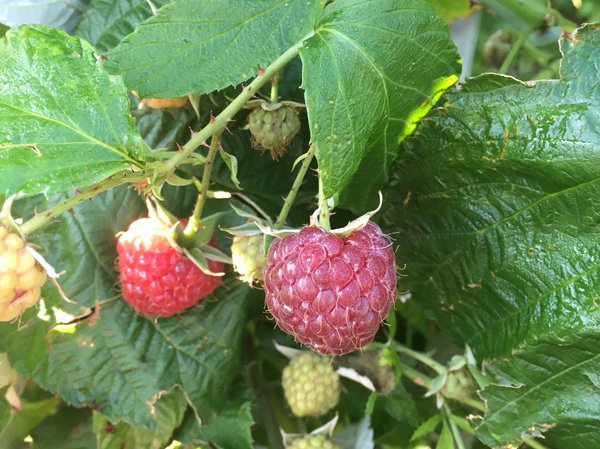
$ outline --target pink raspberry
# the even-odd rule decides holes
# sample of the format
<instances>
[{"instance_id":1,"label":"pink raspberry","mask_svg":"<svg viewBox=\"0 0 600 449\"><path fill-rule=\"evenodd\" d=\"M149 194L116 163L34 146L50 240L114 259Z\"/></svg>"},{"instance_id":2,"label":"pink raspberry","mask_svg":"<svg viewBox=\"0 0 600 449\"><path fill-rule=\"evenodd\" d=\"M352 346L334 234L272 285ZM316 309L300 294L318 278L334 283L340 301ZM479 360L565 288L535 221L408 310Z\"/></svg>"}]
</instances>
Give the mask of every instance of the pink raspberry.
<instances>
[{"instance_id":1,"label":"pink raspberry","mask_svg":"<svg viewBox=\"0 0 600 449\"><path fill-rule=\"evenodd\" d=\"M273 242L268 253L264 274L267 307L281 329L292 335L303 344L322 354L344 354L370 344L396 297L396 287L395 254L390 240L375 223L369 223L344 239L317 227L306 227L299 232Z\"/></svg>"}]
</instances>

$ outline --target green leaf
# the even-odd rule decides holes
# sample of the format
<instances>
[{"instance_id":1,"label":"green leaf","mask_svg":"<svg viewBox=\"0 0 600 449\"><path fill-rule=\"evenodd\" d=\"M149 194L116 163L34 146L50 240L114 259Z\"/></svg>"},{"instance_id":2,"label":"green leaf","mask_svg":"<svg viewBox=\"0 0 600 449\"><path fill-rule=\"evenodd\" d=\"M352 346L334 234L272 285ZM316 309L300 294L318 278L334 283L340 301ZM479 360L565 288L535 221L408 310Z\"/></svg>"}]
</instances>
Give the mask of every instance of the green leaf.
<instances>
[{"instance_id":1,"label":"green leaf","mask_svg":"<svg viewBox=\"0 0 600 449\"><path fill-rule=\"evenodd\" d=\"M600 79L596 62L600 56L600 26L590 25L561 40L562 60L560 80L524 84L496 77L479 77L459 92L447 94L445 106L424 122L416 137L406 142L393 187L386 194L385 218L401 237L397 258L400 264L407 263L403 288L410 289L413 301L435 312L443 327L462 344L466 343L494 370L508 378L514 388L488 386L485 390L489 411L479 429L480 436L497 447L518 440L524 431L559 424L551 433L561 447L585 447L586 435L600 435L596 414L600 411L600 397L582 371L592 372L598 369L597 350L590 343L600 337L600 313L598 305L600 282L598 233L600 229L600 203L594 200L600 193L600 129ZM568 404L574 397L583 401L589 420Z\"/></svg>"},{"instance_id":2,"label":"green leaf","mask_svg":"<svg viewBox=\"0 0 600 449\"><path fill-rule=\"evenodd\" d=\"M371 420L369 417L365 417L358 422L346 426L340 431L335 434L334 441L340 445L342 449L372 449L375 447L374 440L374 432L371 426Z\"/></svg>"},{"instance_id":3,"label":"green leaf","mask_svg":"<svg viewBox=\"0 0 600 449\"><path fill-rule=\"evenodd\" d=\"M60 399L56 397L53 397L36 402L22 401L22 407L21 411L13 412L5 426L0 431L0 441L3 449L20 449L24 438L28 435L30 431L47 417L57 412L60 405Z\"/></svg>"},{"instance_id":4,"label":"green leaf","mask_svg":"<svg viewBox=\"0 0 600 449\"><path fill-rule=\"evenodd\" d=\"M30 431L30 434L33 439L35 449L89 449L96 447L96 439L92 427L92 415L91 411L78 409L71 407L63 406L57 413L47 418L38 426Z\"/></svg>"},{"instance_id":5,"label":"green leaf","mask_svg":"<svg viewBox=\"0 0 600 449\"><path fill-rule=\"evenodd\" d=\"M454 444L451 431L449 425L444 421L443 421L441 433L440 434L436 445L436 449L454 449Z\"/></svg>"},{"instance_id":6,"label":"green leaf","mask_svg":"<svg viewBox=\"0 0 600 449\"><path fill-rule=\"evenodd\" d=\"M505 380L505 384L488 386L482 393L482 398L487 402L488 410L483 421L475 428L477 436L486 444L494 447L511 443L518 445L524 435L535 435L556 427L547 437L559 447L574 449L600 447L600 377L597 370L600 365L600 328L575 334L559 340L543 339L522 349L516 350L513 357L494 366L493 370L496 375Z\"/></svg>"},{"instance_id":7,"label":"green leaf","mask_svg":"<svg viewBox=\"0 0 600 449\"><path fill-rule=\"evenodd\" d=\"M129 104L125 87L120 79L109 76L94 56L94 49L85 42L60 31L37 25L10 30L0 42L0 77L3 81L0 92L0 192L11 193L21 191L29 195L40 193L46 194L90 186L118 172L140 164L139 159L145 154L146 146L141 138L129 113Z\"/></svg>"},{"instance_id":8,"label":"green leaf","mask_svg":"<svg viewBox=\"0 0 600 449\"><path fill-rule=\"evenodd\" d=\"M435 9L438 15L443 18L447 22L452 22L458 19L467 17L472 11L471 0L427 0Z\"/></svg>"},{"instance_id":9,"label":"green leaf","mask_svg":"<svg viewBox=\"0 0 600 449\"><path fill-rule=\"evenodd\" d=\"M0 37L4 36L5 33L9 30L11 28L1 23L0 24Z\"/></svg>"},{"instance_id":10,"label":"green leaf","mask_svg":"<svg viewBox=\"0 0 600 449\"><path fill-rule=\"evenodd\" d=\"M447 108L432 116L419 131L420 135L405 144L405 152L396 174L398 181L387 193L386 219L403 236L398 255L399 264L408 263L403 286L410 288L414 300L435 310L444 327L462 343L468 343L481 358L507 354L524 342L548 334L561 335L597 322L600 316L595 301L600 284L596 264L600 249L596 243L596 234L600 228L598 203L589 200L600 192L599 154L595 149L600 141L600 133L594 124L600 117L599 81L588 74L593 71L594 57L600 57L600 30L589 25L577 34L577 45L561 43L564 54L562 80L537 82L534 88L516 84L481 92L452 93L447 96Z\"/></svg>"},{"instance_id":11,"label":"green leaf","mask_svg":"<svg viewBox=\"0 0 600 449\"><path fill-rule=\"evenodd\" d=\"M326 197L337 197L350 184L343 205L358 213L364 212L366 205L377 201L376 192L387 179L387 173L399 149L399 142L412 133L417 122L431 107L442 92L456 81L460 66L457 61L459 57L449 35L447 24L435 16L433 9L423 1L405 2L397 0L340 0L328 5L318 23L315 35L306 42L300 53L304 65L303 84L312 141L317 145L317 157Z\"/></svg>"},{"instance_id":12,"label":"green leaf","mask_svg":"<svg viewBox=\"0 0 600 449\"><path fill-rule=\"evenodd\" d=\"M240 406L228 408L218 415L210 417L203 421L203 425L199 427L195 418L190 416L184 423L176 435L177 439L185 443L190 443L194 441L203 441L211 447L226 449L232 448L241 449L253 449L252 440L251 427L254 423L251 411L251 404L247 402Z\"/></svg>"},{"instance_id":13,"label":"green leaf","mask_svg":"<svg viewBox=\"0 0 600 449\"><path fill-rule=\"evenodd\" d=\"M181 424L187 405L185 398L178 390L160 398L154 405L154 414L157 425L157 429L153 431L143 427L136 427L123 423L113 425L108 418L97 412L93 416L93 428L96 435L98 449L163 449L171 439L174 429Z\"/></svg>"},{"instance_id":14,"label":"green leaf","mask_svg":"<svg viewBox=\"0 0 600 449\"><path fill-rule=\"evenodd\" d=\"M420 425L415 431L411 438L411 441L415 441L420 439L424 437L434 431L442 421L442 418L440 414L436 414Z\"/></svg>"},{"instance_id":15,"label":"green leaf","mask_svg":"<svg viewBox=\"0 0 600 449\"><path fill-rule=\"evenodd\" d=\"M238 372L239 354L246 313L247 287L234 279L227 279L210 295L181 315L157 319L139 316L119 297L114 269L115 253L114 228L109 224L112 220L119 225L138 210L140 201L130 189L119 188L75 208L74 214L40 231L40 250L58 271L65 271L63 287L68 297L86 306L95 306L95 313L92 317L51 330L55 323L71 322L85 311L60 299L53 287L47 286L41 305L26 312L20 323L0 323L0 347L7 347L12 365L21 376L32 379L45 389L61 395L67 402L78 407L91 407L107 416L113 422L123 422L152 429L158 427L152 412L152 405L160 394L177 386L182 389L201 416L218 409L229 393L228 386Z\"/></svg>"},{"instance_id":16,"label":"green leaf","mask_svg":"<svg viewBox=\"0 0 600 449\"><path fill-rule=\"evenodd\" d=\"M99 50L105 52L117 46L125 36L133 32L137 25L152 16L152 9L148 0L92 0L76 29L76 34L87 40ZM152 0L151 4L158 8L173 1L171 0Z\"/></svg>"},{"instance_id":17,"label":"green leaf","mask_svg":"<svg viewBox=\"0 0 600 449\"><path fill-rule=\"evenodd\" d=\"M158 97L165 98L181 96L191 93L200 94L207 93L240 83L256 75L259 66L264 68L312 30L316 19L322 8L322 0L258 0L241 2L237 0L177 0L158 10L157 15L140 24L136 31L127 37L108 54L107 68L113 72L122 75L127 85L136 90L143 97Z\"/></svg>"}]
</instances>

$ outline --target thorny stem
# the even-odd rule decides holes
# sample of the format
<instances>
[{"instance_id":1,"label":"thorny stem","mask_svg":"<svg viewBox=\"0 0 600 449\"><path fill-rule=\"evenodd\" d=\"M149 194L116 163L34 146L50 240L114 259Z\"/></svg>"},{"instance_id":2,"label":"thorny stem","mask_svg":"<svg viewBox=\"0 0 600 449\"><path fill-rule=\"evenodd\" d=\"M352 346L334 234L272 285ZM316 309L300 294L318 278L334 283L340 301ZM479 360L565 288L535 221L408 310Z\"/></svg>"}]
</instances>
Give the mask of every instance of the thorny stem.
<instances>
[{"instance_id":1,"label":"thorny stem","mask_svg":"<svg viewBox=\"0 0 600 449\"><path fill-rule=\"evenodd\" d=\"M330 212L326 197L325 198L323 187L322 177L319 173L319 181L318 204L320 209L319 218L319 223L322 228L328 231L331 230L330 219Z\"/></svg>"},{"instance_id":2,"label":"thorny stem","mask_svg":"<svg viewBox=\"0 0 600 449\"><path fill-rule=\"evenodd\" d=\"M26 236L37 230L63 213L70 210L77 205L88 199L90 199L94 196L110 189L126 183L131 183L145 180L148 175L143 172L125 172L120 175L115 175L81 192L77 192L75 195L35 216L20 226L19 228L22 234Z\"/></svg>"},{"instance_id":3,"label":"thorny stem","mask_svg":"<svg viewBox=\"0 0 600 449\"><path fill-rule=\"evenodd\" d=\"M304 41L315 33L311 32L300 40L281 55L250 83L220 114L215 117L213 121L206 126L193 136L180 150L180 151L167 161L164 168L169 171L173 171L199 146L204 142L212 135L224 129L228 122L254 95L260 88L278 73L280 69L296 57Z\"/></svg>"},{"instance_id":4,"label":"thorny stem","mask_svg":"<svg viewBox=\"0 0 600 449\"><path fill-rule=\"evenodd\" d=\"M435 370L439 375L445 371L445 367L440 363L436 361L424 354L413 350L407 347L397 344L395 346L397 351L402 354L406 355L415 359Z\"/></svg>"},{"instance_id":5,"label":"thorny stem","mask_svg":"<svg viewBox=\"0 0 600 449\"><path fill-rule=\"evenodd\" d=\"M285 223L288 214L303 181L306 173L315 154L315 149L314 145L311 145L308 150L303 160L302 164L290 191L289 192L286 198L283 206L274 226L275 229L281 229Z\"/></svg>"},{"instance_id":6,"label":"thorny stem","mask_svg":"<svg viewBox=\"0 0 600 449\"><path fill-rule=\"evenodd\" d=\"M271 83L271 90L270 99L271 103L277 103L278 101L278 88L279 80L280 76L278 71L273 77Z\"/></svg>"},{"instance_id":7,"label":"thorny stem","mask_svg":"<svg viewBox=\"0 0 600 449\"><path fill-rule=\"evenodd\" d=\"M220 147L221 130L212 135L210 147L205 161L203 174L196 203L191 217L184 231L184 235L187 243L191 243L196 233L200 227L201 218L203 209L209 188L211 175L216 155Z\"/></svg>"}]
</instances>

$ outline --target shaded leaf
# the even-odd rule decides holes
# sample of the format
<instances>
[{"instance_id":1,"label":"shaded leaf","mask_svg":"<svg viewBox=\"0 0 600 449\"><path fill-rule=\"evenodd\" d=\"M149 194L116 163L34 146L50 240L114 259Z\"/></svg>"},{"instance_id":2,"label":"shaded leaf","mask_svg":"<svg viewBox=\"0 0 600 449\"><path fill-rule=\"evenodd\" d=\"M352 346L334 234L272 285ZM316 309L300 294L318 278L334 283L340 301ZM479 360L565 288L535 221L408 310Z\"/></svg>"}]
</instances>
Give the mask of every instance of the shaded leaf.
<instances>
[{"instance_id":1,"label":"shaded leaf","mask_svg":"<svg viewBox=\"0 0 600 449\"><path fill-rule=\"evenodd\" d=\"M148 0L92 0L76 29L76 34L84 38L101 51L105 52L117 46L125 36L133 32L137 25L152 16L152 9ZM171 0L152 0L151 4L158 8L173 1Z\"/></svg>"},{"instance_id":2,"label":"shaded leaf","mask_svg":"<svg viewBox=\"0 0 600 449\"><path fill-rule=\"evenodd\" d=\"M228 408L219 414L203 421L203 425L200 427L194 417L189 416L182 427L178 431L177 438L185 443L190 443L196 441L201 441L220 449L236 448L237 449L253 449L252 440L251 427L254 423L252 416L250 404L246 402L240 406Z\"/></svg>"},{"instance_id":3,"label":"shaded leaf","mask_svg":"<svg viewBox=\"0 0 600 449\"><path fill-rule=\"evenodd\" d=\"M435 16L432 8L423 1L405 2L394 0L341 0L329 4L318 22L316 33L299 52L304 63L303 82L312 141L317 145L317 158L326 196L337 197L352 182L343 205L360 214L367 205L377 201L376 192L387 179L387 173L399 149L399 142L412 133L417 122L431 107L444 89L452 85L458 78L459 67L456 49L450 38L447 24Z\"/></svg>"},{"instance_id":4,"label":"shaded leaf","mask_svg":"<svg viewBox=\"0 0 600 449\"><path fill-rule=\"evenodd\" d=\"M163 449L171 439L174 429L181 424L187 405L186 401L181 392L177 390L161 398L156 402L154 414L157 425L157 429L153 431L143 427L137 427L122 423L114 425L104 416L96 411L93 417L93 428L96 435L97 449Z\"/></svg>"},{"instance_id":5,"label":"shaded leaf","mask_svg":"<svg viewBox=\"0 0 600 449\"><path fill-rule=\"evenodd\" d=\"M82 410L71 407L64 406L55 414L47 418L38 426L30 432L34 442L35 449L87 449L94 448L96 444L96 439L92 429L92 413L88 410Z\"/></svg>"},{"instance_id":6,"label":"shaded leaf","mask_svg":"<svg viewBox=\"0 0 600 449\"><path fill-rule=\"evenodd\" d=\"M0 42L0 77L4 80L0 87L0 119L3 125L0 131L0 192L11 193L21 191L30 195L40 193L47 194L90 186L111 175L135 165L140 165L139 159L146 154L146 146L141 138L129 113L129 104L125 88L120 79L109 76L94 56L94 49L82 40L67 35L63 32L37 25L21 27L8 32Z\"/></svg>"},{"instance_id":7,"label":"shaded leaf","mask_svg":"<svg viewBox=\"0 0 600 449\"><path fill-rule=\"evenodd\" d=\"M322 8L322 0L259 0L241 3L235 0L177 0L158 10L157 15L144 22L118 46L108 54L107 68L113 72L122 75L127 85L136 90L143 97L155 97L168 98L186 95L190 93L203 94L241 83L255 75L259 66L264 68L313 29L314 23Z\"/></svg>"},{"instance_id":8,"label":"shaded leaf","mask_svg":"<svg viewBox=\"0 0 600 449\"><path fill-rule=\"evenodd\" d=\"M342 430L336 433L333 440L340 445L342 449L374 449L374 433L371 427L371 422L370 417L365 417L359 422L345 426Z\"/></svg>"}]
</instances>

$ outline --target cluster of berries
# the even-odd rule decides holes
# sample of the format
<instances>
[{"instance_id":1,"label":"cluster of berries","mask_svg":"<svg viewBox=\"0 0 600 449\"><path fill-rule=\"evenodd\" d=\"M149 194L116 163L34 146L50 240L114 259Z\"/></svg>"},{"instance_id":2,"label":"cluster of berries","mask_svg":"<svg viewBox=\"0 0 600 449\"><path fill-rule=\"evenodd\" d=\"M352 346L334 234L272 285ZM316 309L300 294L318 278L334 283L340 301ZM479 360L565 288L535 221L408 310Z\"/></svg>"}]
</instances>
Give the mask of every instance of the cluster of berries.
<instances>
[{"instance_id":1,"label":"cluster of berries","mask_svg":"<svg viewBox=\"0 0 600 449\"><path fill-rule=\"evenodd\" d=\"M298 232L273 241L265 258L263 236L235 236L232 248L232 258L236 267L244 279L250 281L263 278L268 309L280 328L308 347L322 354L344 354L370 343L393 303L396 295L395 255L389 239L375 223L369 223L344 238L314 226L307 227ZM143 315L169 316L191 306L214 290L219 284L221 278L203 272L181 252L173 247L168 237L168 229L156 219L144 218L133 223L127 232L120 234L117 246L119 257L118 264L124 299ZM208 260L211 271L222 271L222 263Z\"/></svg>"},{"instance_id":2,"label":"cluster of berries","mask_svg":"<svg viewBox=\"0 0 600 449\"><path fill-rule=\"evenodd\" d=\"M264 234L235 236L231 249L234 267L247 282L264 281L267 308L280 328L311 349L322 354L344 354L370 344L396 297L395 255L390 241L376 224L369 221L363 226L342 234L327 231L318 226L309 226L274 241L266 254ZM210 256L201 248L191 248L200 251L199 259L191 257L187 247L180 247L173 234L174 224L156 217L137 219L117 240L118 265L123 297L135 310L144 315L167 317L192 306L209 294L220 284L221 278L215 274L223 271L223 262ZM46 275L26 250L24 240L4 227L0 227L0 319L12 319L38 300ZM249 115L249 127L256 145L263 149L271 150L276 158L301 128L297 111L291 102L269 104L259 99ZM163 107L168 103L160 102L150 106Z\"/></svg>"}]
</instances>

